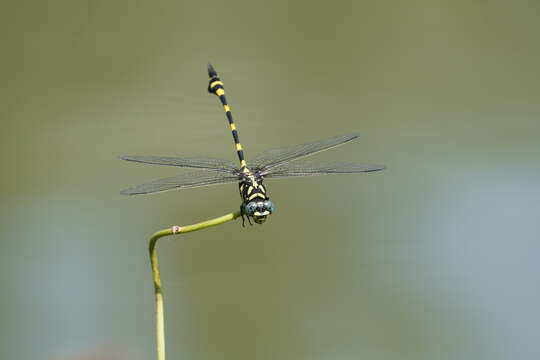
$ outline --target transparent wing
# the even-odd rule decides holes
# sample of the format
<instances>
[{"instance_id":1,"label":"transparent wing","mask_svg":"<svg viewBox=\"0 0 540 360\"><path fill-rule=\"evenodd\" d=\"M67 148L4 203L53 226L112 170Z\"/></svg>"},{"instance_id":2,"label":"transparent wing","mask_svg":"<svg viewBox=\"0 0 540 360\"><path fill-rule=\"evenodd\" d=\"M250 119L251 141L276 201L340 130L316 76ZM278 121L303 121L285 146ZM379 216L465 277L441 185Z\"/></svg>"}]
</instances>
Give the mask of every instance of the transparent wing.
<instances>
[{"instance_id":1,"label":"transparent wing","mask_svg":"<svg viewBox=\"0 0 540 360\"><path fill-rule=\"evenodd\" d=\"M175 189L179 189L196 187L220 184L233 183L239 180L238 176L223 174L212 172L199 171L195 172L185 173L177 176L160 179L132 187L121 191L121 194L126 195L146 194L166 191Z\"/></svg>"},{"instance_id":2,"label":"transparent wing","mask_svg":"<svg viewBox=\"0 0 540 360\"><path fill-rule=\"evenodd\" d=\"M267 150L259 155L250 162L250 166L262 172L269 170L282 164L326 150L340 145L355 139L359 136L357 133L352 133L346 135L338 136L310 143L302 144L289 147L280 148Z\"/></svg>"},{"instance_id":3,"label":"transparent wing","mask_svg":"<svg viewBox=\"0 0 540 360\"><path fill-rule=\"evenodd\" d=\"M190 157L184 158L170 157L148 156L122 156L121 159L129 161L151 164L191 168L195 168L214 171L230 173L234 173L236 169L236 165L231 161L220 159L197 157Z\"/></svg>"},{"instance_id":4,"label":"transparent wing","mask_svg":"<svg viewBox=\"0 0 540 360\"><path fill-rule=\"evenodd\" d=\"M341 174L354 173L371 172L383 170L385 167L381 165L369 164L361 164L342 162L335 162L331 161L327 162L319 162L300 160L278 166L273 168L265 173L260 173L266 178L277 178L299 176L311 176L331 174Z\"/></svg>"}]
</instances>

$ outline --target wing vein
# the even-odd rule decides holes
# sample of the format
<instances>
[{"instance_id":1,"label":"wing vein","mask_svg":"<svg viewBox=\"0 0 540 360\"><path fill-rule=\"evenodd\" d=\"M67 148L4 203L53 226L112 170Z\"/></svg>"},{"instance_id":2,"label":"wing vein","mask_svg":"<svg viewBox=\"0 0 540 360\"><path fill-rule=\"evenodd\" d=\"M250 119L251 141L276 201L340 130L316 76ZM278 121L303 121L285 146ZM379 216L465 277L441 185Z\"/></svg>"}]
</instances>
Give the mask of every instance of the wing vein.
<instances>
[{"instance_id":1,"label":"wing vein","mask_svg":"<svg viewBox=\"0 0 540 360\"><path fill-rule=\"evenodd\" d=\"M190 188L211 185L231 183L237 182L239 180L238 176L212 172L199 171L195 172L191 172L171 177L164 178L138 185L122 190L120 194L127 195L147 194L177 189Z\"/></svg>"},{"instance_id":2,"label":"wing vein","mask_svg":"<svg viewBox=\"0 0 540 360\"><path fill-rule=\"evenodd\" d=\"M346 143L355 139L359 136L357 133L352 133L344 135L332 137L314 142L287 147L267 150L259 155L250 162L250 164L253 168L258 170L262 173L286 163L312 155Z\"/></svg>"},{"instance_id":3,"label":"wing vein","mask_svg":"<svg viewBox=\"0 0 540 360\"><path fill-rule=\"evenodd\" d=\"M204 170L231 173L235 173L236 167L234 163L228 160L202 157L187 157L183 158L175 157L145 156L122 156L121 159L128 161L150 164L188 168L194 168Z\"/></svg>"}]
</instances>

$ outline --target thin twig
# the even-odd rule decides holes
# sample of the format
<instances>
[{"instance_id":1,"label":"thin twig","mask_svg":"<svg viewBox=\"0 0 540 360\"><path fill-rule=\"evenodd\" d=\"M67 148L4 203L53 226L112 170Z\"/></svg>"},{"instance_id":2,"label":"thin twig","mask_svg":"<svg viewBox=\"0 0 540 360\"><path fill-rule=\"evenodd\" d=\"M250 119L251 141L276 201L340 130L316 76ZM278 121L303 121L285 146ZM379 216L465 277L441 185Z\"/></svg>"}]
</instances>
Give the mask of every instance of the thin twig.
<instances>
[{"instance_id":1,"label":"thin twig","mask_svg":"<svg viewBox=\"0 0 540 360\"><path fill-rule=\"evenodd\" d=\"M157 255L156 246L157 240L163 237L173 235L186 233L200 230L234 220L242 215L239 211L195 224L184 226L176 226L156 232L151 237L149 243L149 249L152 273L154 285L156 316L156 330L157 360L165 360L165 336L164 323L163 300L159 266Z\"/></svg>"}]
</instances>

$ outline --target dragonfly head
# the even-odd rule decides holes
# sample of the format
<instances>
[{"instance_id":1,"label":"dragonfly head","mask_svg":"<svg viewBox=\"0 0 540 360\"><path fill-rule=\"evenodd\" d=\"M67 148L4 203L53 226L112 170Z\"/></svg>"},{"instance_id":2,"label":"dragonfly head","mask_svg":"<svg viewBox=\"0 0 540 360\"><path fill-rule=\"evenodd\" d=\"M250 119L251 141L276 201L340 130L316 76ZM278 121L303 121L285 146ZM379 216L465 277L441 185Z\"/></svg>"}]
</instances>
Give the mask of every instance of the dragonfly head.
<instances>
[{"instance_id":1,"label":"dragonfly head","mask_svg":"<svg viewBox=\"0 0 540 360\"><path fill-rule=\"evenodd\" d=\"M275 210L274 204L269 199L264 201L252 201L248 203L244 206L245 214L253 218L256 223L261 224L265 222L268 215L272 214Z\"/></svg>"}]
</instances>

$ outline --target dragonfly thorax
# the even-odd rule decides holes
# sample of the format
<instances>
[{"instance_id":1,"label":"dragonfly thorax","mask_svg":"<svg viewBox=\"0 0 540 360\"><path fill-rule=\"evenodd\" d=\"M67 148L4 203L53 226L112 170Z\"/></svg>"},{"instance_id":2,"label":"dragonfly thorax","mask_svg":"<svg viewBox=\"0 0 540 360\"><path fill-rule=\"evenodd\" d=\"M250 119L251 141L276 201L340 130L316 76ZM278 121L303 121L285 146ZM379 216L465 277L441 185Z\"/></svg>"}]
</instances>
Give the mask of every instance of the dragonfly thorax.
<instances>
[{"instance_id":1,"label":"dragonfly thorax","mask_svg":"<svg viewBox=\"0 0 540 360\"><path fill-rule=\"evenodd\" d=\"M265 186L262 183L262 178L256 177L251 173L245 173L239 185L240 194L243 201L241 207L243 213L247 216L252 218L257 223L261 224L265 221L267 216L271 214L274 210L274 206L267 195Z\"/></svg>"}]
</instances>

